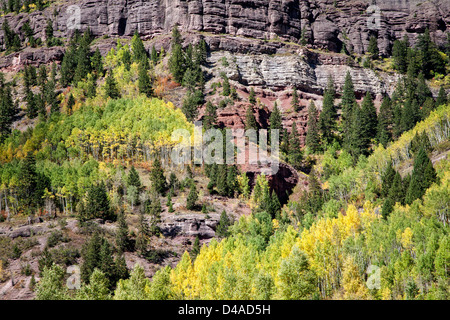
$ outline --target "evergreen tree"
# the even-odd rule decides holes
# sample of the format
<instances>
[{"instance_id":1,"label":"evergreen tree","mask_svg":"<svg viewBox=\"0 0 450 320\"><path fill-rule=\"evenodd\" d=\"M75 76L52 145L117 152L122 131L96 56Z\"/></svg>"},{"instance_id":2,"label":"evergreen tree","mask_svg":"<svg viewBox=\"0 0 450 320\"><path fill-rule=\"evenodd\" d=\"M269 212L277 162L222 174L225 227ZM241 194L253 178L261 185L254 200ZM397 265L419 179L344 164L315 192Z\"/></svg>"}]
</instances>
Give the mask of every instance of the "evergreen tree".
<instances>
[{"instance_id":1,"label":"evergreen tree","mask_svg":"<svg viewBox=\"0 0 450 320\"><path fill-rule=\"evenodd\" d=\"M20 50L21 44L21 42L19 36L13 31L11 29L8 23L8 19L4 19L3 23L2 28L4 32L4 42L7 53L12 52L14 52Z\"/></svg>"},{"instance_id":2,"label":"evergreen tree","mask_svg":"<svg viewBox=\"0 0 450 320\"><path fill-rule=\"evenodd\" d=\"M415 200L422 197L427 189L437 180L437 175L432 163L429 158L424 148L421 147L414 161L414 166L409 187L407 192L405 202L408 204L410 204Z\"/></svg>"},{"instance_id":3,"label":"evergreen tree","mask_svg":"<svg viewBox=\"0 0 450 320\"><path fill-rule=\"evenodd\" d=\"M250 90L249 96L248 100L250 104L255 105L256 103L256 99L255 92L253 87L251 87Z\"/></svg>"},{"instance_id":4,"label":"evergreen tree","mask_svg":"<svg viewBox=\"0 0 450 320\"><path fill-rule=\"evenodd\" d=\"M114 217L110 207L109 199L107 193L106 188L103 182L99 184L91 186L88 191L87 194L86 217L85 218L86 220L98 218L105 220L112 220Z\"/></svg>"},{"instance_id":5,"label":"evergreen tree","mask_svg":"<svg viewBox=\"0 0 450 320\"><path fill-rule=\"evenodd\" d=\"M170 71L172 74L175 81L179 83L182 83L184 75L185 69L185 62L181 44L176 43L172 45L172 50L171 55L169 61L169 67Z\"/></svg>"},{"instance_id":6,"label":"evergreen tree","mask_svg":"<svg viewBox=\"0 0 450 320\"><path fill-rule=\"evenodd\" d=\"M230 85L229 80L225 73L223 73L222 76L223 82L222 86L223 90L222 94L224 95L222 96L229 96L231 92L230 91Z\"/></svg>"},{"instance_id":7,"label":"evergreen tree","mask_svg":"<svg viewBox=\"0 0 450 320\"><path fill-rule=\"evenodd\" d=\"M191 182L190 191L187 198L187 204L186 206L188 210L194 210L196 207L196 203L198 199L198 193L195 185L193 181Z\"/></svg>"},{"instance_id":8,"label":"evergreen tree","mask_svg":"<svg viewBox=\"0 0 450 320\"><path fill-rule=\"evenodd\" d=\"M352 121L350 135L350 142L349 140L350 148L347 150L352 154L355 164L360 155L367 155L369 141L365 135L365 129L362 125L362 112L359 106L355 103L353 110Z\"/></svg>"},{"instance_id":9,"label":"evergreen tree","mask_svg":"<svg viewBox=\"0 0 450 320\"><path fill-rule=\"evenodd\" d=\"M361 119L362 123L361 124L363 128L365 137L370 143L370 139L374 139L377 134L377 112L370 93L368 91L363 101L361 107Z\"/></svg>"},{"instance_id":10,"label":"evergreen tree","mask_svg":"<svg viewBox=\"0 0 450 320\"><path fill-rule=\"evenodd\" d=\"M206 105L206 109L204 119L204 125L206 130L213 128L217 123L217 110L216 106L211 103L211 101L208 101Z\"/></svg>"},{"instance_id":11,"label":"evergreen tree","mask_svg":"<svg viewBox=\"0 0 450 320\"><path fill-rule=\"evenodd\" d=\"M106 98L116 99L120 98L121 95L120 94L117 83L111 71L107 74L105 85L105 90Z\"/></svg>"},{"instance_id":12,"label":"evergreen tree","mask_svg":"<svg viewBox=\"0 0 450 320\"><path fill-rule=\"evenodd\" d=\"M312 153L316 153L319 151L320 147L320 142L318 122L318 112L313 101L312 100L308 109L308 121L306 141L306 145Z\"/></svg>"},{"instance_id":13,"label":"evergreen tree","mask_svg":"<svg viewBox=\"0 0 450 320\"><path fill-rule=\"evenodd\" d=\"M72 111L73 106L75 105L75 101L74 97L71 92L70 94L67 102L67 112L70 114Z\"/></svg>"},{"instance_id":14,"label":"evergreen tree","mask_svg":"<svg viewBox=\"0 0 450 320\"><path fill-rule=\"evenodd\" d=\"M313 214L316 214L321 208L323 204L322 188L321 187L320 183L317 178L316 172L315 171L313 167L309 175L308 182L308 188L307 201L309 209Z\"/></svg>"},{"instance_id":15,"label":"evergreen tree","mask_svg":"<svg viewBox=\"0 0 450 320\"><path fill-rule=\"evenodd\" d=\"M407 36L406 34L403 40L398 40L394 41L392 55L393 59L393 63L394 69L398 71L403 74L407 72L408 64L408 53L409 41Z\"/></svg>"},{"instance_id":16,"label":"evergreen tree","mask_svg":"<svg viewBox=\"0 0 450 320\"><path fill-rule=\"evenodd\" d=\"M227 179L227 165L225 164L222 164L218 165L218 171L216 183L217 185L217 189L218 193L222 196L227 196L229 192L228 188Z\"/></svg>"},{"instance_id":17,"label":"evergreen tree","mask_svg":"<svg viewBox=\"0 0 450 320\"><path fill-rule=\"evenodd\" d=\"M245 127L246 130L248 130L252 129L257 130L258 128L258 124L257 124L255 116L253 112L253 106L251 105L249 105L246 112Z\"/></svg>"},{"instance_id":18,"label":"evergreen tree","mask_svg":"<svg viewBox=\"0 0 450 320\"><path fill-rule=\"evenodd\" d=\"M82 254L83 262L80 269L81 273L81 278L83 282L88 283L91 275L95 269L99 267L100 263L100 251L102 247L103 240L98 231L94 233L88 242L86 242L82 250Z\"/></svg>"},{"instance_id":19,"label":"evergreen tree","mask_svg":"<svg viewBox=\"0 0 450 320\"><path fill-rule=\"evenodd\" d=\"M271 130L280 130L280 132L283 128L282 123L282 116L279 108L278 107L276 101L274 104L274 107L271 114L269 119L270 127Z\"/></svg>"},{"instance_id":20,"label":"evergreen tree","mask_svg":"<svg viewBox=\"0 0 450 320\"><path fill-rule=\"evenodd\" d=\"M130 247L129 231L127 222L126 221L125 213L122 209L118 214L117 223L118 221L118 226L115 237L116 245L119 252L126 252Z\"/></svg>"},{"instance_id":21,"label":"evergreen tree","mask_svg":"<svg viewBox=\"0 0 450 320\"><path fill-rule=\"evenodd\" d=\"M447 104L448 100L446 92L443 86L440 87L440 88L436 102L436 106L439 106Z\"/></svg>"},{"instance_id":22,"label":"evergreen tree","mask_svg":"<svg viewBox=\"0 0 450 320\"><path fill-rule=\"evenodd\" d=\"M30 47L34 48L37 46L37 42L35 38L34 37L34 32L31 28L28 20L23 26L24 33L26 38L28 39L28 43L30 46Z\"/></svg>"},{"instance_id":23,"label":"evergreen tree","mask_svg":"<svg viewBox=\"0 0 450 320\"><path fill-rule=\"evenodd\" d=\"M145 219L144 213L139 214L139 227L138 234L136 238L136 240L135 247L137 251L141 256L145 256L147 252L147 249L149 242L150 231L146 220Z\"/></svg>"},{"instance_id":24,"label":"evergreen tree","mask_svg":"<svg viewBox=\"0 0 450 320\"><path fill-rule=\"evenodd\" d=\"M327 87L324 93L323 104L322 112L320 113L319 120L318 124L322 135L323 142L326 144L331 145L334 139L334 133L336 130L336 126L337 112L334 105L335 97L336 91L335 93L334 82L330 75L328 79Z\"/></svg>"},{"instance_id":25,"label":"evergreen tree","mask_svg":"<svg viewBox=\"0 0 450 320\"><path fill-rule=\"evenodd\" d=\"M356 103L356 100L352 78L349 71L347 72L344 85L341 104L342 112L342 128L344 144L345 149L348 150L351 142L350 131L352 127L352 122L353 108Z\"/></svg>"},{"instance_id":26,"label":"evergreen tree","mask_svg":"<svg viewBox=\"0 0 450 320\"><path fill-rule=\"evenodd\" d=\"M412 129L419 120L420 119L419 110L419 105L416 99L412 100L414 101L408 100L406 101L403 107L401 115L401 122L402 132L407 131Z\"/></svg>"},{"instance_id":27,"label":"evergreen tree","mask_svg":"<svg viewBox=\"0 0 450 320\"><path fill-rule=\"evenodd\" d=\"M172 46L177 45L182 45L183 40L178 28L178 25L175 25L172 30Z\"/></svg>"},{"instance_id":28,"label":"evergreen tree","mask_svg":"<svg viewBox=\"0 0 450 320\"><path fill-rule=\"evenodd\" d=\"M66 87L72 82L77 64L77 53L76 55L77 49L75 42L74 44L74 39L73 37L71 43L69 46L64 55L61 65L61 75L60 82L61 86Z\"/></svg>"},{"instance_id":29,"label":"evergreen tree","mask_svg":"<svg viewBox=\"0 0 450 320\"><path fill-rule=\"evenodd\" d=\"M396 172L392 165L392 161L391 163L390 161L382 177L381 194L382 197L387 197L391 188Z\"/></svg>"},{"instance_id":30,"label":"evergreen tree","mask_svg":"<svg viewBox=\"0 0 450 320\"><path fill-rule=\"evenodd\" d=\"M423 35L419 35L418 41L416 47L419 52L419 61L420 69L424 74L426 78L430 78L433 76L431 72L433 71L436 73L445 74L445 62L441 56L437 47L435 43L431 39L429 29L426 29Z\"/></svg>"},{"instance_id":31,"label":"evergreen tree","mask_svg":"<svg viewBox=\"0 0 450 320\"><path fill-rule=\"evenodd\" d=\"M226 184L227 184L228 195L229 197L233 197L238 188L237 179L238 171L237 173L237 168L233 165L227 168Z\"/></svg>"},{"instance_id":32,"label":"evergreen tree","mask_svg":"<svg viewBox=\"0 0 450 320\"><path fill-rule=\"evenodd\" d=\"M183 101L182 110L186 117L188 121L192 122L197 118L198 114L198 106L203 103L204 98L203 94L200 90L196 90L195 92L188 91Z\"/></svg>"},{"instance_id":33,"label":"evergreen tree","mask_svg":"<svg viewBox=\"0 0 450 320\"><path fill-rule=\"evenodd\" d=\"M152 189L158 193L159 194L164 194L167 190L167 182L164 174L164 170L158 157L157 156L153 162L153 164L150 173L150 179L152 183Z\"/></svg>"},{"instance_id":34,"label":"evergreen tree","mask_svg":"<svg viewBox=\"0 0 450 320\"><path fill-rule=\"evenodd\" d=\"M139 35L137 30L136 30L133 36L131 43L132 50L133 56L133 61L141 64L141 68L142 67L146 66L141 63L148 59L147 53L145 49L144 45Z\"/></svg>"},{"instance_id":35,"label":"evergreen tree","mask_svg":"<svg viewBox=\"0 0 450 320\"><path fill-rule=\"evenodd\" d=\"M51 47L53 44L54 31L53 28L53 23L50 19L48 20L47 21L47 25L45 31L46 39L46 43L48 47Z\"/></svg>"},{"instance_id":36,"label":"evergreen tree","mask_svg":"<svg viewBox=\"0 0 450 320\"><path fill-rule=\"evenodd\" d=\"M150 81L150 76L149 78L148 72L142 64L140 64L138 79L139 86L139 90L141 94L145 94L147 97L151 97L153 94L153 90L152 85Z\"/></svg>"},{"instance_id":37,"label":"evergreen tree","mask_svg":"<svg viewBox=\"0 0 450 320\"><path fill-rule=\"evenodd\" d=\"M387 197L384 202L382 207L381 214L384 219L388 219L387 218L391 213L393 210L394 204L391 198L389 197Z\"/></svg>"},{"instance_id":38,"label":"evergreen tree","mask_svg":"<svg viewBox=\"0 0 450 320\"><path fill-rule=\"evenodd\" d=\"M296 168L300 168L302 163L303 157L301 149L301 145L296 126L296 125L295 121L293 124L291 133L289 139L289 151L288 155L289 163L293 165Z\"/></svg>"},{"instance_id":39,"label":"evergreen tree","mask_svg":"<svg viewBox=\"0 0 450 320\"><path fill-rule=\"evenodd\" d=\"M377 129L377 142L380 143L386 148L388 142L392 140L391 129L393 126L393 118L391 101L389 97L385 96L383 100L378 118Z\"/></svg>"},{"instance_id":40,"label":"evergreen tree","mask_svg":"<svg viewBox=\"0 0 450 320\"><path fill-rule=\"evenodd\" d=\"M151 62L152 60L153 66L156 66L158 64L159 60L159 56L157 51L156 50L155 46L153 45L151 50L150 57Z\"/></svg>"},{"instance_id":41,"label":"evergreen tree","mask_svg":"<svg viewBox=\"0 0 450 320\"><path fill-rule=\"evenodd\" d=\"M104 75L104 68L101 54L99 48L97 48L91 58L91 67L94 72L94 79L98 79L96 78L101 77Z\"/></svg>"},{"instance_id":42,"label":"evergreen tree","mask_svg":"<svg viewBox=\"0 0 450 320\"><path fill-rule=\"evenodd\" d=\"M379 55L378 41L377 37L373 36L371 36L369 42L369 44L368 51L372 59L378 59Z\"/></svg>"},{"instance_id":43,"label":"evergreen tree","mask_svg":"<svg viewBox=\"0 0 450 320\"><path fill-rule=\"evenodd\" d=\"M200 237L196 236L192 249L191 254L193 259L194 258L200 253L200 243L199 238Z\"/></svg>"},{"instance_id":44,"label":"evergreen tree","mask_svg":"<svg viewBox=\"0 0 450 320\"><path fill-rule=\"evenodd\" d=\"M228 230L231 224L231 222L225 210L223 210L220 218L219 223L216 230L216 235L222 238L226 238L229 234L229 232Z\"/></svg>"},{"instance_id":45,"label":"evergreen tree","mask_svg":"<svg viewBox=\"0 0 450 320\"><path fill-rule=\"evenodd\" d=\"M398 202L399 203L404 204L405 196L404 190L403 187L402 179L399 173L397 172L396 172L393 180L392 185L389 191L388 198L390 198L392 202L392 206L393 205Z\"/></svg>"},{"instance_id":46,"label":"evergreen tree","mask_svg":"<svg viewBox=\"0 0 450 320\"><path fill-rule=\"evenodd\" d=\"M293 89L291 105L294 110L294 111L298 112L300 108L299 101L299 99L297 89L295 86Z\"/></svg>"},{"instance_id":47,"label":"evergreen tree","mask_svg":"<svg viewBox=\"0 0 450 320\"><path fill-rule=\"evenodd\" d=\"M415 92L417 101L420 107L421 106L423 105L427 98L431 98L433 97L432 93L427 84L423 73L421 72L420 72L417 79L417 85L415 88Z\"/></svg>"}]
</instances>

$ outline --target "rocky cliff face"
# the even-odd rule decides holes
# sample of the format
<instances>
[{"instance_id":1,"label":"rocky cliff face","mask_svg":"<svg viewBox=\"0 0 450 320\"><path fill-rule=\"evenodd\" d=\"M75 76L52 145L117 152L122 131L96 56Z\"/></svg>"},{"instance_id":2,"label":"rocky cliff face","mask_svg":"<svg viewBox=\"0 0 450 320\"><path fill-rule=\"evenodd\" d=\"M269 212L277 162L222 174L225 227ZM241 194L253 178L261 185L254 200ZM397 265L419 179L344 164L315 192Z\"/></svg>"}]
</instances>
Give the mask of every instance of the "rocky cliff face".
<instances>
[{"instance_id":1,"label":"rocky cliff face","mask_svg":"<svg viewBox=\"0 0 450 320\"><path fill-rule=\"evenodd\" d=\"M165 0L81 0L79 1L66 1L59 5L55 11L53 7L42 12L5 16L11 21L10 25L19 30L23 27L23 23L29 20L31 27L43 37L47 19L54 20L54 28L59 36L66 37L78 26L82 29L89 27L96 36L131 36L137 29L142 36L152 37L158 34L168 33L174 25L178 24L183 31L197 31L263 39L283 39L288 41L299 42L303 35L311 45L337 52L344 46L358 54L367 51L370 36L377 34L381 53L386 54L390 51L393 41L408 33L413 44L418 34L429 28L438 43L443 43L450 24L450 2L446 0L421 1L417 0L352 0L346 1L324 0Z\"/></svg>"}]
</instances>

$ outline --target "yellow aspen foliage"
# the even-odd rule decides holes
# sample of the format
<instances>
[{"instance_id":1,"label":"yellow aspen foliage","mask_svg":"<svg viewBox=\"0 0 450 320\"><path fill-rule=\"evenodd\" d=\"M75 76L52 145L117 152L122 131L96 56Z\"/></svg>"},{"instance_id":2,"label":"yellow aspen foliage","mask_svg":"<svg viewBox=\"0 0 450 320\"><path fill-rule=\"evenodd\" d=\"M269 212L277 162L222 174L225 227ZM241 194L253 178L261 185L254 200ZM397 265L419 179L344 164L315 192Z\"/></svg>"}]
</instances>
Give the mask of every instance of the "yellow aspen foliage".
<instances>
[{"instance_id":1,"label":"yellow aspen foliage","mask_svg":"<svg viewBox=\"0 0 450 320\"><path fill-rule=\"evenodd\" d=\"M412 228L407 227L401 235L401 242L402 246L405 250L409 250L411 249L413 245L412 241L413 235L413 231L410 229Z\"/></svg>"},{"instance_id":2,"label":"yellow aspen foliage","mask_svg":"<svg viewBox=\"0 0 450 320\"><path fill-rule=\"evenodd\" d=\"M363 300L368 299L369 295L368 290L365 283L361 278L353 257L349 256L345 259L344 265L342 281L342 285L343 291L342 298L346 300Z\"/></svg>"}]
</instances>

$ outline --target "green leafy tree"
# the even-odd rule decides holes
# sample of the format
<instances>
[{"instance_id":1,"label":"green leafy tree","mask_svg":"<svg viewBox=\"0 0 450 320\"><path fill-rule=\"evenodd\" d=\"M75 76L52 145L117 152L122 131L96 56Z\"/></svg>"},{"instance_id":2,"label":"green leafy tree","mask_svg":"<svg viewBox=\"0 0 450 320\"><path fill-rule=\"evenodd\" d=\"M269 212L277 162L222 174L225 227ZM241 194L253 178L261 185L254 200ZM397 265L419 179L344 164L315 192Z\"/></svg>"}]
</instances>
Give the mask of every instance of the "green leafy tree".
<instances>
[{"instance_id":1,"label":"green leafy tree","mask_svg":"<svg viewBox=\"0 0 450 320\"><path fill-rule=\"evenodd\" d=\"M89 284L83 284L80 289L76 293L76 300L110 300L111 297L109 289L110 284L108 279L103 272L96 268L90 276Z\"/></svg>"},{"instance_id":2,"label":"green leafy tree","mask_svg":"<svg viewBox=\"0 0 450 320\"><path fill-rule=\"evenodd\" d=\"M37 285L36 290L36 300L68 300L69 296L67 288L64 282L65 273L63 269L57 265L53 264L50 268L44 267L41 279Z\"/></svg>"}]
</instances>

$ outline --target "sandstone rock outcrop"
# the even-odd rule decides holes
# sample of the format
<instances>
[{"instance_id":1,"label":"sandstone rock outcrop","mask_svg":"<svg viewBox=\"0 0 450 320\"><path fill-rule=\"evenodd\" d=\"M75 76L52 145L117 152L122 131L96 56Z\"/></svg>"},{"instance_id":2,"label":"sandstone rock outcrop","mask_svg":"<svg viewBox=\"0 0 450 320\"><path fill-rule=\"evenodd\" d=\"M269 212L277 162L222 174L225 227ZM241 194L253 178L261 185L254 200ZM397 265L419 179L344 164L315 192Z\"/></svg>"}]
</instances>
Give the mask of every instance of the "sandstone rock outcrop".
<instances>
[{"instance_id":1,"label":"sandstone rock outcrop","mask_svg":"<svg viewBox=\"0 0 450 320\"><path fill-rule=\"evenodd\" d=\"M198 236L201 239L207 239L215 237L215 231L220 219L220 214L209 214L210 218L207 219L205 214L180 214L178 215L171 215L165 217L159 226L164 236L169 237L181 236L192 237Z\"/></svg>"},{"instance_id":2,"label":"sandstone rock outcrop","mask_svg":"<svg viewBox=\"0 0 450 320\"><path fill-rule=\"evenodd\" d=\"M450 22L450 2L446 0L425 1L415 0L357 0L345 1L323 0L257 0L152 0L148 1L134 0L81 0L63 2L44 11L30 14L6 15L12 27L17 31L22 30L24 22L29 21L37 35L44 37L47 19L53 19L56 36L66 37L72 33L75 28L85 29L89 27L95 36L131 36L137 29L142 36L152 37L170 32L173 25L178 24L182 31L200 31L210 33L262 39L283 39L287 41L299 42L302 37L308 40L309 44L339 53L343 46L358 53L364 53L368 48L371 35L378 35L381 54L387 54L391 49L393 41L408 33L412 43L416 41L418 34L429 28L438 43L444 43ZM3 32L0 32L0 43L3 43Z\"/></svg>"}]
</instances>

